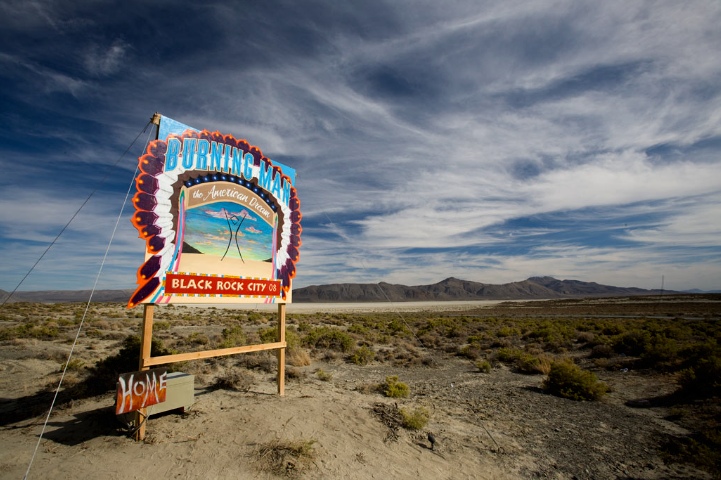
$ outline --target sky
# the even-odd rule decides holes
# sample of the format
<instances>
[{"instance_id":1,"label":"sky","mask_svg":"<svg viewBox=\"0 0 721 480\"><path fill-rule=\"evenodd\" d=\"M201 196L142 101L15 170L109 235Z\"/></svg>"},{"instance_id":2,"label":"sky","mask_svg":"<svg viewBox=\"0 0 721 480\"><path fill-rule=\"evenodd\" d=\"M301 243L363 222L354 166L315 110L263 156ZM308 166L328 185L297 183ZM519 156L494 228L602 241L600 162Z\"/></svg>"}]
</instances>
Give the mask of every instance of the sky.
<instances>
[{"instance_id":1,"label":"sky","mask_svg":"<svg viewBox=\"0 0 721 480\"><path fill-rule=\"evenodd\" d=\"M242 137L270 158L296 169L303 230L295 287L341 282L431 284L448 277L497 284L544 276L646 288L721 290L721 3L717 1L378 1L126 1L122 2L32 0L0 3L0 164L5 173L0 198L0 289L12 291L92 192L98 188L19 290L91 289L102 265L98 288L133 288L145 245L130 222L132 203L122 206L151 127L143 131L154 111L196 128Z\"/></svg>"}]
</instances>

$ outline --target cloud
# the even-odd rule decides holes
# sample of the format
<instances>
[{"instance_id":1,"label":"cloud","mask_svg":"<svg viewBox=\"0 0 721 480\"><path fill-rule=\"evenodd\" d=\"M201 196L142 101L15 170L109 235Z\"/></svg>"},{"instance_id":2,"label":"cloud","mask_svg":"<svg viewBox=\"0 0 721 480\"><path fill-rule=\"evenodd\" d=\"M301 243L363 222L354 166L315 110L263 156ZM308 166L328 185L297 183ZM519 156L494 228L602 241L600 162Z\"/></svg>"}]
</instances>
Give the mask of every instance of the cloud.
<instances>
[{"instance_id":1,"label":"cloud","mask_svg":"<svg viewBox=\"0 0 721 480\"><path fill-rule=\"evenodd\" d=\"M222 207L220 210L207 209L203 211L204 214L209 216L215 218L226 220L226 219L236 217L248 221L254 221L256 220L247 209L242 209L237 212L233 212L229 211Z\"/></svg>"},{"instance_id":2,"label":"cloud","mask_svg":"<svg viewBox=\"0 0 721 480\"><path fill-rule=\"evenodd\" d=\"M104 76L111 75L117 72L121 69L129 47L130 46L123 41L117 38L109 47L103 48L99 46L94 46L86 53L84 61L87 71L93 76Z\"/></svg>"}]
</instances>

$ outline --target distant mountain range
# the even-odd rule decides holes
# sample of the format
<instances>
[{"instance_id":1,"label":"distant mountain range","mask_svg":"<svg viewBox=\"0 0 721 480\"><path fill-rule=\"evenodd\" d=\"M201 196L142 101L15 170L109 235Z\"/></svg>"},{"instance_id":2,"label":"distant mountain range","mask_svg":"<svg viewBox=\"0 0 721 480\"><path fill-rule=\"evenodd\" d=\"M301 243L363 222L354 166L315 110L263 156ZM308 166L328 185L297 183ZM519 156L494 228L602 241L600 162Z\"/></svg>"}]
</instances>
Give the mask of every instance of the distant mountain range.
<instances>
[{"instance_id":1,"label":"distant mountain range","mask_svg":"<svg viewBox=\"0 0 721 480\"><path fill-rule=\"evenodd\" d=\"M462 280L451 277L437 283L429 285L408 286L385 283L375 284L335 284L305 287L293 290L293 301L301 303L324 302L384 302L389 300L395 302L416 301L541 299L562 298L655 295L662 294L661 290L651 290L629 287L618 287L574 280L560 280L547 276L545 277L532 277L523 281L497 285ZM666 291L662 293L680 293Z\"/></svg>"},{"instance_id":2,"label":"distant mountain range","mask_svg":"<svg viewBox=\"0 0 721 480\"><path fill-rule=\"evenodd\" d=\"M656 295L682 292L651 290L629 287L618 287L574 280L560 280L547 276L545 277L532 277L524 281L495 285L463 280L451 277L437 283L429 285L407 286L382 282L378 284L363 284L351 283L310 286L293 290L293 301L300 303L337 302L383 302L471 300L503 300L627 296ZM74 291L60 290L50 291L16 292L10 301L47 302L86 302L90 294L89 290ZM127 302L135 290L126 288L125 290L97 290L92 297L94 302ZM0 290L0 301L4 301L9 292Z\"/></svg>"},{"instance_id":3,"label":"distant mountain range","mask_svg":"<svg viewBox=\"0 0 721 480\"><path fill-rule=\"evenodd\" d=\"M721 293L721 290L717 290L705 291L698 289L691 289L689 290L684 290L683 293L698 294L700 294Z\"/></svg>"}]
</instances>

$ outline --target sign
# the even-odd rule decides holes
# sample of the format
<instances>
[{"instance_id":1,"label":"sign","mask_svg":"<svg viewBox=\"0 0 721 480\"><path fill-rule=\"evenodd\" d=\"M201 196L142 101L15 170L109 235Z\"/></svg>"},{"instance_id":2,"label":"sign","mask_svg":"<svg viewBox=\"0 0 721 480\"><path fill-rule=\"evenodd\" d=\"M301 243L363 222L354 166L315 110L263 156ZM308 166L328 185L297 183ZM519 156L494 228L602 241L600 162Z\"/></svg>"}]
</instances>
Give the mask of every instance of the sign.
<instances>
[{"instance_id":1,"label":"sign","mask_svg":"<svg viewBox=\"0 0 721 480\"><path fill-rule=\"evenodd\" d=\"M160 403L165 402L166 394L167 368L157 368L157 369L135 372L121 375L118 380L118 386L116 396L116 415L126 413Z\"/></svg>"},{"instance_id":2,"label":"sign","mask_svg":"<svg viewBox=\"0 0 721 480\"><path fill-rule=\"evenodd\" d=\"M289 303L301 244L300 204L295 187L295 170L264 156L259 148L219 132L199 131L166 117L160 117L158 139L149 145L145 154L139 158L140 175L136 179L137 192L133 199L135 210L132 221L146 243L145 261L137 271L137 288L128 304L128 308L145 303Z\"/></svg>"}]
</instances>

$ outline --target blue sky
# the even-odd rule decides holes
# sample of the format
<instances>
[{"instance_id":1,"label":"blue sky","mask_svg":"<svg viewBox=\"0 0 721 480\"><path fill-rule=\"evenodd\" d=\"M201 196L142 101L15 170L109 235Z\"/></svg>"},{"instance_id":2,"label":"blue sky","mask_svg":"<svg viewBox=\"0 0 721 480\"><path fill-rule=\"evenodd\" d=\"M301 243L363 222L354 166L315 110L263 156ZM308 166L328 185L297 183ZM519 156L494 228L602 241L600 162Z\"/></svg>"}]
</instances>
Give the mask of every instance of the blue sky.
<instances>
[{"instance_id":1,"label":"blue sky","mask_svg":"<svg viewBox=\"0 0 721 480\"><path fill-rule=\"evenodd\" d=\"M648 288L682 289L721 290L721 2L433 1L175 2L39 1L0 3L0 158L5 180L0 192L0 288L11 291L156 111L191 126L231 134L261 148L266 156L295 168L304 226L295 287L336 282L434 283L450 276L487 283L504 283L538 275ZM145 139L145 133L20 289L91 289ZM100 288L132 288L145 246L130 223L131 205L126 207L99 284Z\"/></svg>"}]
</instances>

